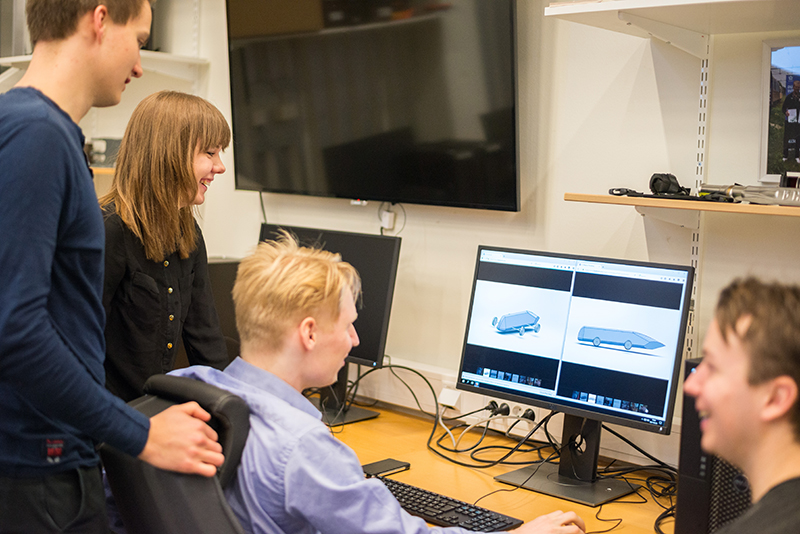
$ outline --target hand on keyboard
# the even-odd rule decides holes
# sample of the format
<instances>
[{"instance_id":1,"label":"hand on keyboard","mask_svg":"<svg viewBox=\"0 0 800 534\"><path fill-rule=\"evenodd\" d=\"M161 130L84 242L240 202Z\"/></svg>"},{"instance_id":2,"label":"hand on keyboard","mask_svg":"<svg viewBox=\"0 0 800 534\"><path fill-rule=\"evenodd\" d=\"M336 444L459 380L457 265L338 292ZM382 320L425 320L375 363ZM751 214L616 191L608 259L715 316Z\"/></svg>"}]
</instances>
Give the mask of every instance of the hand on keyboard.
<instances>
[{"instance_id":1,"label":"hand on keyboard","mask_svg":"<svg viewBox=\"0 0 800 534\"><path fill-rule=\"evenodd\" d=\"M569 512L555 511L537 518L523 525L514 531L514 534L551 534L555 533L564 534L583 534L586 528L583 520L574 512Z\"/></svg>"}]
</instances>

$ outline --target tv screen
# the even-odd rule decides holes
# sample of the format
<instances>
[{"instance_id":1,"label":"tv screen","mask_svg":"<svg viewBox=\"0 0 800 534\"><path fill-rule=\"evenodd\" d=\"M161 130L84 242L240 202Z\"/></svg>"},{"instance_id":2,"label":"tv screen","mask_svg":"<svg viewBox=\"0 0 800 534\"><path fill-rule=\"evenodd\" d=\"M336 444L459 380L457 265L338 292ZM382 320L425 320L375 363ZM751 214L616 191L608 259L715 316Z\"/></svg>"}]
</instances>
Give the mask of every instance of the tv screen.
<instances>
[{"instance_id":1,"label":"tv screen","mask_svg":"<svg viewBox=\"0 0 800 534\"><path fill-rule=\"evenodd\" d=\"M229 45L236 182L237 189L366 200L519 211L519 198L515 40L515 0L454 0L450 2L318 2L299 0L278 9L263 3L263 13L248 12L249 0L228 0Z\"/></svg>"},{"instance_id":2,"label":"tv screen","mask_svg":"<svg viewBox=\"0 0 800 534\"><path fill-rule=\"evenodd\" d=\"M670 432L688 316L693 275L692 267L479 246L457 388L566 413L561 452L560 485L569 487L571 478L580 491L595 492L602 501L614 492L594 484L601 420L662 434ZM582 436L589 450L595 446L594 459L589 453L585 473L575 465L570 455L576 434ZM500 481L512 483L525 481L538 491L537 477L528 478L528 473ZM557 493L559 488L550 488L561 497L596 505L591 496ZM623 494L633 491L628 483L617 481ZM547 479L549 466L537 471Z\"/></svg>"}]
</instances>

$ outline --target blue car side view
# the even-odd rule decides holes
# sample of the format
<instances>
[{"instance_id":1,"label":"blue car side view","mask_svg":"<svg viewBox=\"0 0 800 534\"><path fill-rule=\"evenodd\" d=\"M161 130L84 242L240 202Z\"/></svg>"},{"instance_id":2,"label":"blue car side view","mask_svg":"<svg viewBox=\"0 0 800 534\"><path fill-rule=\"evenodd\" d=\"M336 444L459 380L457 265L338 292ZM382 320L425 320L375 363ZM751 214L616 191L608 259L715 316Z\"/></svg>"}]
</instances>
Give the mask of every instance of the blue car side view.
<instances>
[{"instance_id":1,"label":"blue car side view","mask_svg":"<svg viewBox=\"0 0 800 534\"><path fill-rule=\"evenodd\" d=\"M523 311L504 315L500 318L494 317L491 324L501 333L518 332L520 336L523 336L526 330L532 330L536 333L540 332L541 326L539 323L539 316L529 311Z\"/></svg>"},{"instance_id":2,"label":"blue car side view","mask_svg":"<svg viewBox=\"0 0 800 534\"><path fill-rule=\"evenodd\" d=\"M665 346L664 344L646 335L632 331L604 328L584 326L580 330L578 334L578 340L584 342L590 342L595 346L599 346L602 344L621 346L628 350L634 347L652 350Z\"/></svg>"}]
</instances>

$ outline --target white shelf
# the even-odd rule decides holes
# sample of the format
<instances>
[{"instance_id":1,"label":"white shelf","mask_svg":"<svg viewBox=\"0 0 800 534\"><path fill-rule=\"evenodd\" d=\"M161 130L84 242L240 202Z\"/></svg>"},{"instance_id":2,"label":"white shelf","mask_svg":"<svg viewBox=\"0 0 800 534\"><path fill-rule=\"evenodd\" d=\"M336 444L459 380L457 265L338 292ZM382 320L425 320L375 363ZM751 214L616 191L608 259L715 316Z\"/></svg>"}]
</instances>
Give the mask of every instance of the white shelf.
<instances>
[{"instance_id":1,"label":"white shelf","mask_svg":"<svg viewBox=\"0 0 800 534\"><path fill-rule=\"evenodd\" d=\"M197 80L197 69L209 66L209 61L203 58L175 55L161 52L141 51L142 68L147 72L153 72L179 79L190 81ZM30 62L31 55L0 58L0 65L25 70Z\"/></svg>"},{"instance_id":2,"label":"white shelf","mask_svg":"<svg viewBox=\"0 0 800 534\"><path fill-rule=\"evenodd\" d=\"M545 8L545 16L549 16L642 37L650 36L648 31L625 19L627 14L704 35L794 30L800 29L800 4L797 0L591 0L574 2L554 2Z\"/></svg>"}]
</instances>

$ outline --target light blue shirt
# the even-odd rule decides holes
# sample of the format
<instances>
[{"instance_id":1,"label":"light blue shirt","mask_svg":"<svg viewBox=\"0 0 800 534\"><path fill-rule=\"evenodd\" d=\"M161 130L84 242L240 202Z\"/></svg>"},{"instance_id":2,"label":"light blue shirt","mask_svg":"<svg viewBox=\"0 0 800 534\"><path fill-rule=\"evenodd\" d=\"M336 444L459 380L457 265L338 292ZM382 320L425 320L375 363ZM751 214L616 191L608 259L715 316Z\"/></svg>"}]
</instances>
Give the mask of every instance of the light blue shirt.
<instances>
[{"instance_id":1,"label":"light blue shirt","mask_svg":"<svg viewBox=\"0 0 800 534\"><path fill-rule=\"evenodd\" d=\"M250 421L251 427L238 471L237 479L226 491L227 500L245 530L251 533L400 534L426 534L435 532L466 533L460 528L430 528L424 521L405 512L383 483L375 479L365 479L359 460L352 450L331 435L329 429L322 423L320 413L302 394L274 375L237 358L222 372L209 367L196 366L176 371L170 374L191 377L223 388L243 398L251 410Z\"/></svg>"}]
</instances>

